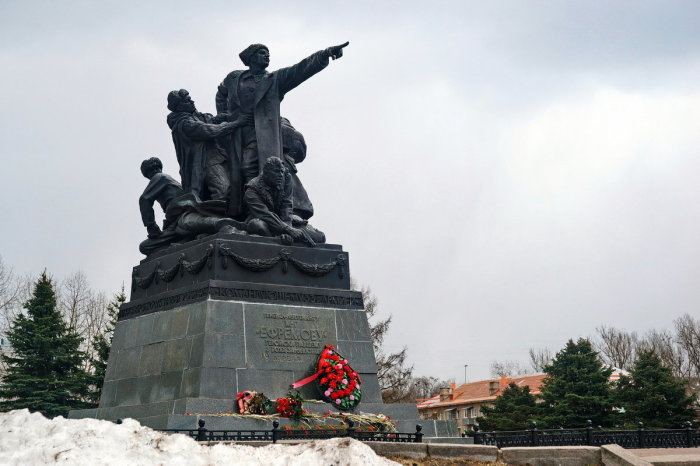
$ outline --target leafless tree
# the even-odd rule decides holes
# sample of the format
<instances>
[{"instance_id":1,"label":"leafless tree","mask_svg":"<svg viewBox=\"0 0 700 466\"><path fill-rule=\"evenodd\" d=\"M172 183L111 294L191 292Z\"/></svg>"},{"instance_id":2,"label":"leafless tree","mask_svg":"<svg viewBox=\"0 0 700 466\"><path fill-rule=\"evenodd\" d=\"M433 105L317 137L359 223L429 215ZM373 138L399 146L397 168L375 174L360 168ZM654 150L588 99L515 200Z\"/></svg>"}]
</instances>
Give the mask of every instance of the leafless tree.
<instances>
[{"instance_id":1,"label":"leafless tree","mask_svg":"<svg viewBox=\"0 0 700 466\"><path fill-rule=\"evenodd\" d=\"M413 367L406 364L407 350L405 346L400 352L387 354L381 353L377 356L377 362L378 370L377 374L382 395L382 398L385 403L392 403L409 402L413 401L410 389Z\"/></svg>"},{"instance_id":2,"label":"leafless tree","mask_svg":"<svg viewBox=\"0 0 700 466\"><path fill-rule=\"evenodd\" d=\"M94 355L94 349L91 343L94 337L104 331L109 319L107 309L108 301L104 292L93 290L84 272L78 271L65 278L61 283L59 289L59 308L68 327L80 335L83 340L81 348L87 355L86 364L88 367Z\"/></svg>"},{"instance_id":3,"label":"leafless tree","mask_svg":"<svg viewBox=\"0 0 700 466\"><path fill-rule=\"evenodd\" d=\"M24 277L16 275L11 267L5 264L5 263L0 255L0 336L4 336L9 329L10 325L19 314L23 312L23 305L29 297L31 290L32 279L28 276ZM4 373L6 369L4 360L0 357L0 376Z\"/></svg>"},{"instance_id":4,"label":"leafless tree","mask_svg":"<svg viewBox=\"0 0 700 466\"><path fill-rule=\"evenodd\" d=\"M685 314L674 321L676 333L676 342L682 351L686 356L688 367L687 366L688 377L700 377L700 320L693 319L689 314Z\"/></svg>"},{"instance_id":5,"label":"leafless tree","mask_svg":"<svg viewBox=\"0 0 700 466\"><path fill-rule=\"evenodd\" d=\"M493 361L490 366L491 377L501 377L499 376L513 377L525 374L529 372L527 368L523 367L521 364L516 361L509 360L507 361Z\"/></svg>"},{"instance_id":6,"label":"leafless tree","mask_svg":"<svg viewBox=\"0 0 700 466\"><path fill-rule=\"evenodd\" d=\"M407 348L403 347L400 351L393 353L386 353L382 346L392 320L391 316L381 319L377 319L378 301L368 286L360 287L352 280L351 287L355 290L362 291L364 297L365 307L370 326L370 335L372 339L378 370L377 374L382 395L383 401L387 403L394 403L411 401L410 385L412 378L413 366L407 366Z\"/></svg>"},{"instance_id":7,"label":"leafless tree","mask_svg":"<svg viewBox=\"0 0 700 466\"><path fill-rule=\"evenodd\" d=\"M59 291L59 308L63 316L67 326L72 330L80 334L84 326L85 314L85 309L89 306L89 302L91 298L92 291L86 276L82 271L78 271L69 276L61 281Z\"/></svg>"},{"instance_id":8,"label":"leafless tree","mask_svg":"<svg viewBox=\"0 0 700 466\"><path fill-rule=\"evenodd\" d=\"M599 352L605 363L629 371L637 358L637 354L642 351L653 351L658 355L664 365L670 368L676 377L684 378L700 376L700 320L693 319L690 315L685 314L674 321L674 332L666 329L648 331L643 337L639 337L636 332L628 332L610 327L603 326L597 327L598 337L595 341L596 348Z\"/></svg>"},{"instance_id":9,"label":"leafless tree","mask_svg":"<svg viewBox=\"0 0 700 466\"><path fill-rule=\"evenodd\" d=\"M547 348L538 348L530 347L529 352L530 365L534 372L539 373L544 372L544 367L548 365L553 359L552 352Z\"/></svg>"},{"instance_id":10,"label":"leafless tree","mask_svg":"<svg viewBox=\"0 0 700 466\"><path fill-rule=\"evenodd\" d=\"M5 264L5 263L0 255L0 333L5 333L9 328L10 324L18 314L22 312L23 305L30 295L32 281L30 277L24 277L16 275L11 267Z\"/></svg>"},{"instance_id":11,"label":"leafless tree","mask_svg":"<svg viewBox=\"0 0 700 466\"><path fill-rule=\"evenodd\" d=\"M669 330L652 330L646 333L642 339L640 339L638 346L638 351L653 351L661 360L666 367L670 368L675 376L681 378L688 378L690 373L687 355L680 346L676 344L674 335Z\"/></svg>"},{"instance_id":12,"label":"leafless tree","mask_svg":"<svg viewBox=\"0 0 700 466\"><path fill-rule=\"evenodd\" d=\"M442 380L435 377L430 377L422 376L413 378L411 382L409 391L410 393L410 401L413 402L418 399L427 399L439 393L439 389L443 387L449 387L454 380Z\"/></svg>"},{"instance_id":13,"label":"leafless tree","mask_svg":"<svg viewBox=\"0 0 700 466\"><path fill-rule=\"evenodd\" d=\"M85 362L86 369L91 370L90 364L95 355L95 349L92 344L94 337L104 332L109 323L108 302L105 293L92 289L88 280L83 272L78 271L61 281L57 289L57 295L58 307L68 327L77 333L83 340L82 344L80 349L86 353L88 357ZM0 334L5 333L18 314L23 312L23 305L31 295L32 287L35 280L30 277L21 277L16 275L10 267L6 265L0 256Z\"/></svg>"},{"instance_id":14,"label":"leafless tree","mask_svg":"<svg viewBox=\"0 0 700 466\"><path fill-rule=\"evenodd\" d=\"M593 340L596 349L599 353L604 363L611 366L629 371L633 366L637 356L637 347L639 343L639 339L636 332L630 332L602 325L596 328L598 334L596 339Z\"/></svg>"}]
</instances>

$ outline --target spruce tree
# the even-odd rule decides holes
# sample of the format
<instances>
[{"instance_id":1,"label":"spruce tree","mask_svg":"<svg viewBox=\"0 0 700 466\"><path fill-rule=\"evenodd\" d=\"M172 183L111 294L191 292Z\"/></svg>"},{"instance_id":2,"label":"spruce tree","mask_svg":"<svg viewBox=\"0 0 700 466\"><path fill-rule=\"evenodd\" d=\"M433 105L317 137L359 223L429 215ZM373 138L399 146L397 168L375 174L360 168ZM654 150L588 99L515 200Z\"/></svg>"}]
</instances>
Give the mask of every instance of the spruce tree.
<instances>
[{"instance_id":1,"label":"spruce tree","mask_svg":"<svg viewBox=\"0 0 700 466\"><path fill-rule=\"evenodd\" d=\"M586 426L589 419L595 425L610 426L613 422L612 404L609 378L612 370L603 366L597 353L587 339L580 339L576 342L569 340L566 345L545 368L546 377L542 388L541 427L555 428L560 426L570 428Z\"/></svg>"},{"instance_id":2,"label":"spruce tree","mask_svg":"<svg viewBox=\"0 0 700 466\"><path fill-rule=\"evenodd\" d=\"M89 376L89 382L91 389L89 396L89 400L92 404L98 405L101 394L101 389L104 381L109 354L111 346L114 329L116 325L120 306L126 301L126 295L123 285L121 291L114 296L107 306L107 310L109 321L104 331L94 336L91 343L95 351L95 356L91 361L94 372Z\"/></svg>"},{"instance_id":3,"label":"spruce tree","mask_svg":"<svg viewBox=\"0 0 700 466\"><path fill-rule=\"evenodd\" d=\"M88 393L87 373L81 368L86 354L78 350L82 340L78 335L67 328L56 306L56 297L52 281L44 271L34 286L32 296L24 306L27 315L20 314L12 323L7 336L13 348L13 355L2 355L7 367L7 373L3 378L0 388L0 411L6 411L26 408L33 412L40 412L48 417L67 415L69 410L90 406L84 401Z\"/></svg>"},{"instance_id":4,"label":"spruce tree","mask_svg":"<svg viewBox=\"0 0 700 466\"><path fill-rule=\"evenodd\" d=\"M481 412L484 416L478 418L479 425L482 430L489 431L519 430L528 429L530 421L534 420L537 411L536 398L531 394L528 386L519 387L516 383L510 383L495 400L493 406L485 406L481 408Z\"/></svg>"},{"instance_id":5,"label":"spruce tree","mask_svg":"<svg viewBox=\"0 0 700 466\"><path fill-rule=\"evenodd\" d=\"M664 366L660 358L652 351L642 351L638 356L629 376L620 377L615 395L616 405L623 409L621 416L625 423L632 426L642 421L646 427L667 428L680 428L683 423L694 419L694 410L695 396L687 396L685 390L685 383L674 377L671 369Z\"/></svg>"}]
</instances>

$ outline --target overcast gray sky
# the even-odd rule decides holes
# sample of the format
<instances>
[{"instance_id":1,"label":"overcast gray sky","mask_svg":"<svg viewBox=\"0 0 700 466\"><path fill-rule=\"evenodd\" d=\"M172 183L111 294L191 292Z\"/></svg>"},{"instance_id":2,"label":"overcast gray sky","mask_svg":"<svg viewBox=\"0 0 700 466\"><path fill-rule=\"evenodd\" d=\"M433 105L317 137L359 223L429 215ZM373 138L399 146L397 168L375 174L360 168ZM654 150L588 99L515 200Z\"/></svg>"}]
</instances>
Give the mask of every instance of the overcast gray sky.
<instances>
[{"instance_id":1,"label":"overcast gray sky","mask_svg":"<svg viewBox=\"0 0 700 466\"><path fill-rule=\"evenodd\" d=\"M700 185L700 3L695 1L552 1L240 2L0 1L0 6L0 84L2 88L0 195L3 201L0 255L19 272L36 274L45 267L58 278L82 269L96 288L115 292L141 258L136 245L145 237L136 201L146 184L137 167L144 158L159 155L171 175L178 171L166 118L166 95L171 89L188 88L201 111L214 112L216 86L229 71L243 68L236 54L253 41L268 44L272 69L290 65L314 51L350 40L343 58L286 96L281 110L304 135L310 148L299 173L317 210L312 222L350 253L352 276L373 288L383 313L395 318L386 342L390 350L407 345L417 374L463 380L465 363L470 381L487 377L493 360L526 360L530 346L560 349L568 338L591 335L601 323L638 331L670 326L673 319L686 312L698 317L700 262Z\"/></svg>"}]
</instances>

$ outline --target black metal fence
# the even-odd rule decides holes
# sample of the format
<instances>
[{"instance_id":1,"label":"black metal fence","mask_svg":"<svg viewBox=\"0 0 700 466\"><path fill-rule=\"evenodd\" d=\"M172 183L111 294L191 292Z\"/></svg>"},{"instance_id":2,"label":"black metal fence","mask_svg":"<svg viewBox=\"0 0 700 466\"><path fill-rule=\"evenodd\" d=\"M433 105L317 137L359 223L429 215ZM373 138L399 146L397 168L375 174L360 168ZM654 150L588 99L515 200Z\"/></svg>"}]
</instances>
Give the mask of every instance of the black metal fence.
<instances>
[{"instance_id":1,"label":"black metal fence","mask_svg":"<svg viewBox=\"0 0 700 466\"><path fill-rule=\"evenodd\" d=\"M484 432L479 430L478 426L474 426L474 444L491 445L500 447L545 446L599 446L609 444L617 444L626 449L649 448L687 448L700 446L700 430L692 428L691 422L687 422L682 429L646 430L641 422L636 430L609 430L593 427L590 420L588 427L572 429L550 429L538 430L535 423L531 423L531 429L520 431L504 431Z\"/></svg>"},{"instance_id":2,"label":"black metal fence","mask_svg":"<svg viewBox=\"0 0 700 466\"><path fill-rule=\"evenodd\" d=\"M270 441L275 444L278 440L324 439L339 437L348 437L363 441L397 442L408 443L422 443L423 434L421 425L416 425L416 433L381 432L357 430L352 421L347 421L347 427L340 425L334 428L320 430L311 428L305 429L279 429L279 422L275 419L272 424L272 429L246 430L209 430L205 428L205 421L201 419L198 421L199 429L161 429L160 432L185 434L198 441Z\"/></svg>"}]
</instances>

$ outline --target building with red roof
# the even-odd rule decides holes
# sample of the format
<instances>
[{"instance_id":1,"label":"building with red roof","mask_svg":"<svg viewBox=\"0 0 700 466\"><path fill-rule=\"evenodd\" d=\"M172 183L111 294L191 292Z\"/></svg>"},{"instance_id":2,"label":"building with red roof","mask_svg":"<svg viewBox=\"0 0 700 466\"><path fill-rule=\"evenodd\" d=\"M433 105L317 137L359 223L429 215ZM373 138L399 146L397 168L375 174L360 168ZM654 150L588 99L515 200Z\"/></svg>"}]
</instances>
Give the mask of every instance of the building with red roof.
<instances>
[{"instance_id":1,"label":"building with red roof","mask_svg":"<svg viewBox=\"0 0 700 466\"><path fill-rule=\"evenodd\" d=\"M499 379L491 379L468 383L458 386L453 382L450 387L440 389L440 393L428 399L418 401L417 406L420 419L456 420L460 432L471 430L471 426L476 423L476 419L480 414L482 405L491 405L494 401L511 382L519 386L528 386L532 395L538 395L546 374L537 374L529 376L509 377L503 376Z\"/></svg>"}]
</instances>

